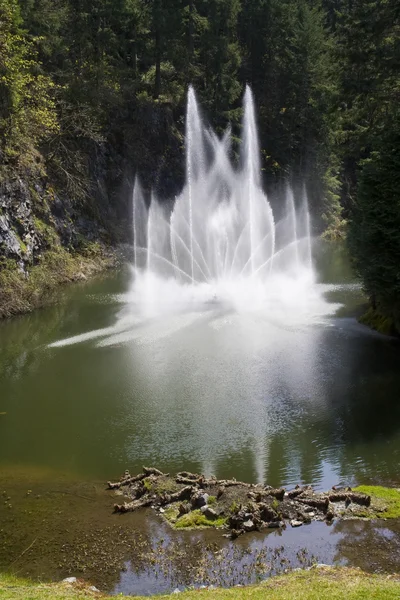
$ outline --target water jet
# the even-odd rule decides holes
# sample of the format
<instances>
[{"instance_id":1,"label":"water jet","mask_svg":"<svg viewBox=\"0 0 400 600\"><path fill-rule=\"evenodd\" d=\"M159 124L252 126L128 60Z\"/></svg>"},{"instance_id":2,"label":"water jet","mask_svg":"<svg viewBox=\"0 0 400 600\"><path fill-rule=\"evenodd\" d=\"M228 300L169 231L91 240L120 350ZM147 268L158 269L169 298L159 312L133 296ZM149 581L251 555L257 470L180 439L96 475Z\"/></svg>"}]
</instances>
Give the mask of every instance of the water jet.
<instances>
[{"instance_id":1,"label":"water jet","mask_svg":"<svg viewBox=\"0 0 400 600\"><path fill-rule=\"evenodd\" d=\"M240 148L240 164L236 167L230 158L231 138L230 127L220 139L212 129L204 126L193 87L189 88L187 106L185 139L186 175L184 188L175 199L171 213L166 214L165 203L158 200L153 193L148 207L140 183L136 178L133 193L134 282L133 287L135 301L146 314L155 314L200 304L221 302L239 311L261 309L271 301L298 305L314 289L315 277L311 256L310 216L305 188L299 200L288 183L281 218L277 221L261 182L260 152L252 92L247 85L244 97L242 133Z\"/></svg>"}]
</instances>

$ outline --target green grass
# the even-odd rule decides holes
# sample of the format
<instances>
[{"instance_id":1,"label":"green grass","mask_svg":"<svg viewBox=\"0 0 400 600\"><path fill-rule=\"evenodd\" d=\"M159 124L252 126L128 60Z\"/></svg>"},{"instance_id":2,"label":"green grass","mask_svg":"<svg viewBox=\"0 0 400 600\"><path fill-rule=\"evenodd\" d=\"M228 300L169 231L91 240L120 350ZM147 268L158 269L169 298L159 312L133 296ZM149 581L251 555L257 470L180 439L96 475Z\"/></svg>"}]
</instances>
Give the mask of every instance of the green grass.
<instances>
[{"instance_id":1,"label":"green grass","mask_svg":"<svg viewBox=\"0 0 400 600\"><path fill-rule=\"evenodd\" d=\"M354 489L354 491L362 492L371 496L371 504L374 514L370 514L365 516L389 518L400 518L400 490L392 488L388 488L380 486L360 486Z\"/></svg>"},{"instance_id":2,"label":"green grass","mask_svg":"<svg viewBox=\"0 0 400 600\"><path fill-rule=\"evenodd\" d=\"M226 524L226 517L221 517L212 520L208 519L202 514L200 510L195 510L184 515L178 519L174 525L176 529L190 528L209 527L220 527Z\"/></svg>"},{"instance_id":3,"label":"green grass","mask_svg":"<svg viewBox=\"0 0 400 600\"><path fill-rule=\"evenodd\" d=\"M194 590L179 594L180 600L205 599L234 600L242 600L250 598L254 600L365 600L397 600L400 596L400 579L395 577L380 575L371 575L355 569L328 567L314 568L308 571L298 571L272 578L260 585L226 589L219 588L211 590ZM62 600L66 599L85 600L89 598L98 597L108 600L113 600L109 597L97 594L88 590L88 584L35 584L8 576L0 575L0 600ZM177 596L173 594L156 597L173 600Z\"/></svg>"}]
</instances>

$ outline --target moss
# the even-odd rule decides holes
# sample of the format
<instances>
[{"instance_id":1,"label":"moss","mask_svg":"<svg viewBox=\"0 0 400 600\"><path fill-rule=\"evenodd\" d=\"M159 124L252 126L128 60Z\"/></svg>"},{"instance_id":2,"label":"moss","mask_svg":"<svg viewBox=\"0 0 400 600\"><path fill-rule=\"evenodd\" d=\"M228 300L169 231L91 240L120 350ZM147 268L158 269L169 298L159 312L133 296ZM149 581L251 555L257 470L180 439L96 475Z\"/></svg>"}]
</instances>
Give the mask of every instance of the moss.
<instances>
[{"instance_id":1,"label":"moss","mask_svg":"<svg viewBox=\"0 0 400 600\"><path fill-rule=\"evenodd\" d=\"M150 477L146 477L143 481L143 484L147 492L152 493L159 495L166 494L171 494L176 492L181 488L174 480L166 476L161 477L157 477L155 480Z\"/></svg>"},{"instance_id":2,"label":"moss","mask_svg":"<svg viewBox=\"0 0 400 600\"><path fill-rule=\"evenodd\" d=\"M207 502L210 506L214 505L217 501L216 497L212 495L210 495Z\"/></svg>"},{"instance_id":3,"label":"moss","mask_svg":"<svg viewBox=\"0 0 400 600\"><path fill-rule=\"evenodd\" d=\"M353 490L371 495L371 506L369 510L364 510L364 514L358 516L363 516L371 518L381 517L384 518L400 518L400 489L388 488L380 486L359 486Z\"/></svg>"},{"instance_id":4,"label":"moss","mask_svg":"<svg viewBox=\"0 0 400 600\"><path fill-rule=\"evenodd\" d=\"M383 315L378 311L370 307L365 314L360 317L359 322L385 335L392 335L396 333L396 330L394 322L392 318L388 316Z\"/></svg>"},{"instance_id":5,"label":"moss","mask_svg":"<svg viewBox=\"0 0 400 600\"><path fill-rule=\"evenodd\" d=\"M53 227L35 216L34 221L35 228L49 247L56 245L59 245L59 237L57 233Z\"/></svg>"},{"instance_id":6,"label":"moss","mask_svg":"<svg viewBox=\"0 0 400 600\"><path fill-rule=\"evenodd\" d=\"M175 504L171 504L164 512L163 515L167 521L171 524L175 523L179 516L179 503L173 503Z\"/></svg>"},{"instance_id":7,"label":"moss","mask_svg":"<svg viewBox=\"0 0 400 600\"><path fill-rule=\"evenodd\" d=\"M228 519L222 517L212 520L208 519L202 514L200 510L195 510L182 516L176 521L175 526L176 529L191 528L214 527L221 527L225 525Z\"/></svg>"},{"instance_id":8,"label":"moss","mask_svg":"<svg viewBox=\"0 0 400 600\"><path fill-rule=\"evenodd\" d=\"M275 511L280 507L280 503L279 502L275 497L272 502L271 506Z\"/></svg>"},{"instance_id":9,"label":"moss","mask_svg":"<svg viewBox=\"0 0 400 600\"><path fill-rule=\"evenodd\" d=\"M276 600L340 600L344 598L351 600L373 599L378 600L398 600L400 593L400 581L398 577L392 577L385 575L373 575L365 573L359 570L342 567L324 567L303 571L298 571L271 578L259 585L236 587L228 589L223 588L186 591L179 594L180 600L189 600L201 598L210 598L224 600L243 600L249 598L256 600L262 600L269 598ZM63 583L53 584L36 584L10 576L0 575L0 600L62 600L67 599L84 600L100 596L91 590L88 584L81 582L72 585ZM168 599L176 598L176 594L161 596ZM105 600L111 600L110 596L101 596Z\"/></svg>"}]
</instances>

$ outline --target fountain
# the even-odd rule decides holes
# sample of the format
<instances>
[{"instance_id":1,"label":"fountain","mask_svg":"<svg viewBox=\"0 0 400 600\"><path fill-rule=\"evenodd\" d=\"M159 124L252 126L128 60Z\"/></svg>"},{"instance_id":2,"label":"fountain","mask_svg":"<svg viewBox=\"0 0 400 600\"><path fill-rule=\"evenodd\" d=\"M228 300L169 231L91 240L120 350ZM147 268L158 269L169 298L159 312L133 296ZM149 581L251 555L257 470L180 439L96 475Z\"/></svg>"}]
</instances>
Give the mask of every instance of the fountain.
<instances>
[{"instance_id":1,"label":"fountain","mask_svg":"<svg viewBox=\"0 0 400 600\"><path fill-rule=\"evenodd\" d=\"M221 303L240 311L265 307L266 302L299 303L312 287L315 280L311 257L310 219L305 189L300 202L296 202L291 187L287 186L283 217L277 222L261 183L260 155L253 98L249 86L245 91L240 164L238 168L234 167L230 158L231 134L229 127L221 139L212 130L203 125L194 90L190 86L188 94L186 125L186 180L183 190L175 199L172 211L167 212L165 203L158 201L153 192L148 207L138 178L133 189L134 282L133 287L134 301L147 316L208 303Z\"/></svg>"},{"instance_id":2,"label":"fountain","mask_svg":"<svg viewBox=\"0 0 400 600\"><path fill-rule=\"evenodd\" d=\"M297 200L288 184L276 217L261 184L260 154L252 93L248 86L245 95L240 162L236 168L230 159L231 133L229 128L221 138L203 124L193 88L189 88L186 124L186 180L182 191L172 205L159 201L154 192L148 201L137 177L133 188L133 246L132 283L129 291L115 298L122 306L115 325L54 342L51 347L63 346L101 338L96 344L101 347L135 341L141 345L172 336L197 322L201 327L206 323L212 330L231 325L253 339L260 328L265 328L265 337L272 339L273 331L323 322L338 309L339 305L327 302L323 295L333 287L318 284L312 262L309 209L305 187Z\"/></svg>"}]
</instances>

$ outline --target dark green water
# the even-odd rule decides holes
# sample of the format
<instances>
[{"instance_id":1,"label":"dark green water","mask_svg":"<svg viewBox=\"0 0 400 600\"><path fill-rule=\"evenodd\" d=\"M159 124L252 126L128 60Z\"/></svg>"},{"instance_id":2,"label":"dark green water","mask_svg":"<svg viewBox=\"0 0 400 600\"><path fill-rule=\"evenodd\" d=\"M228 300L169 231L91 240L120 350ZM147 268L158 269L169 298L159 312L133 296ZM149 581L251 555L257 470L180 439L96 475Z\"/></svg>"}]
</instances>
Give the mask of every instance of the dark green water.
<instances>
[{"instance_id":1,"label":"dark green water","mask_svg":"<svg viewBox=\"0 0 400 600\"><path fill-rule=\"evenodd\" d=\"M284 324L254 315L240 316L215 309L127 328L74 344L48 348L53 342L102 328L110 328L120 321L130 280L129 269L60 291L60 304L0 324L0 414L0 447L0 469L16 468L40 472L61 472L75 480L104 480L118 477L126 468L138 472L145 463L170 471L185 469L251 481L263 480L273 485L306 482L322 488L341 482L400 483L400 348L398 342L379 336L356 322L355 316L364 300L358 287L354 285L346 257L342 249L320 247L316 253L320 283L338 286L327 288L326 297L343 305L334 315L310 323Z\"/></svg>"}]
</instances>

